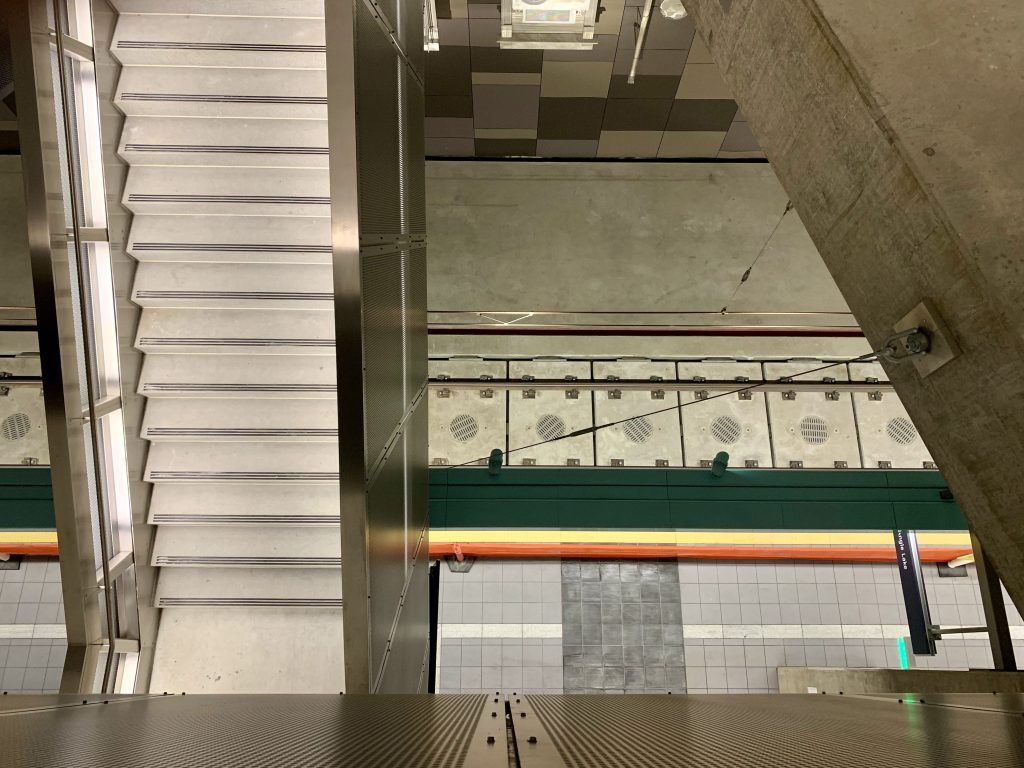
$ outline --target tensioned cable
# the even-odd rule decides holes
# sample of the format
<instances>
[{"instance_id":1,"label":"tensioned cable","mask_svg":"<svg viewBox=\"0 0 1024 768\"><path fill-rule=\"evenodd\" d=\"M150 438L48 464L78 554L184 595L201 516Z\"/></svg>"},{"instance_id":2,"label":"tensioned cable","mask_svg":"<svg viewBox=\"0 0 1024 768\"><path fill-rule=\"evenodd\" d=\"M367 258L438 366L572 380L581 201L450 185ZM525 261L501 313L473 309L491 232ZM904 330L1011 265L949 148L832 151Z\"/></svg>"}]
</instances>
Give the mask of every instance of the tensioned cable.
<instances>
[{"instance_id":1,"label":"tensioned cable","mask_svg":"<svg viewBox=\"0 0 1024 768\"><path fill-rule=\"evenodd\" d=\"M608 423L587 427L553 438L518 447L504 452L503 456L571 438L593 434L601 430L646 417L674 411L716 399L758 389L769 384L776 384L843 365L867 361L880 355L883 350L876 350L851 359L838 361L806 371L772 381L758 383L713 395L699 400L695 400L636 415ZM460 464L450 465L448 469L466 466L477 465L488 461L490 457L481 457Z\"/></svg>"},{"instance_id":2,"label":"tensioned cable","mask_svg":"<svg viewBox=\"0 0 1024 768\"><path fill-rule=\"evenodd\" d=\"M792 202L788 201L782 214L769 234L759 251L750 265L743 274L741 278L728 300L726 304L719 312L725 316L728 312L728 306L735 297L742 286L750 277L753 269L766 251L771 242L786 216L793 208Z\"/></svg>"}]
</instances>

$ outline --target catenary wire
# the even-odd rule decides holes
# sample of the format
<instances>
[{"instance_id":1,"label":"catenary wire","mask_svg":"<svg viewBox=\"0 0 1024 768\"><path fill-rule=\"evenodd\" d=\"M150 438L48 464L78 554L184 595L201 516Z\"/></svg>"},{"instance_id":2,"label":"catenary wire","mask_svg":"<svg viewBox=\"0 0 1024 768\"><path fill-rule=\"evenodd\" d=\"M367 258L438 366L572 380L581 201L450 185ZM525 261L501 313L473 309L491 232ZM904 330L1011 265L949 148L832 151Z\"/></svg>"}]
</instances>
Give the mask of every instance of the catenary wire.
<instances>
[{"instance_id":1,"label":"catenary wire","mask_svg":"<svg viewBox=\"0 0 1024 768\"><path fill-rule=\"evenodd\" d=\"M792 202L788 201L782 214L769 234L759 251L750 265L746 270L730 296L726 304L719 312L725 316L728 312L728 307L735 297L742 286L750 277L753 269L764 254L786 216L793 208Z\"/></svg>"}]
</instances>

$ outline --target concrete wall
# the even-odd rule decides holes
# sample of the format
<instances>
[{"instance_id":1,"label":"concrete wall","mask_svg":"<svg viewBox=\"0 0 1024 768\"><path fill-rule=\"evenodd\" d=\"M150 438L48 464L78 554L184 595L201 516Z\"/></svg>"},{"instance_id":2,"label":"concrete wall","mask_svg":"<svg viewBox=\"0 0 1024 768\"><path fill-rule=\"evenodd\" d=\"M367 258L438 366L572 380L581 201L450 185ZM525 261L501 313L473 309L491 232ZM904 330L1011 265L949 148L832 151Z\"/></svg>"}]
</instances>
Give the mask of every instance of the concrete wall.
<instances>
[{"instance_id":1,"label":"concrete wall","mask_svg":"<svg viewBox=\"0 0 1024 768\"><path fill-rule=\"evenodd\" d=\"M768 164L534 163L435 161L427 163L427 213L431 244L428 309L432 310L663 311L717 311L727 304L734 310L847 312L846 305L795 212L788 213L747 283L729 300L742 275L779 221L788 199Z\"/></svg>"},{"instance_id":2,"label":"concrete wall","mask_svg":"<svg viewBox=\"0 0 1024 768\"><path fill-rule=\"evenodd\" d=\"M749 124L871 343L878 346L904 316L925 298L933 301L964 353L923 380L912 366L891 367L895 386L1011 594L1024 606L1024 527L1020 513L1024 475L1015 470L1024 458L1024 419L1020 382L1024 376L1024 221L1019 214L1024 201L1024 166L1021 145L1024 3L987 0L967 6L956 0L804 0L782 3L747 0L690 0L686 6Z\"/></svg>"},{"instance_id":3,"label":"concrete wall","mask_svg":"<svg viewBox=\"0 0 1024 768\"><path fill-rule=\"evenodd\" d=\"M811 666L900 668L903 663L918 669L962 669L991 667L989 641L980 635L945 636L935 657L909 655L905 612L896 564L796 563L782 560L759 563L720 561L580 562L506 561L477 561L468 573L453 573L442 564L438 692L626 692L751 693L779 691L778 668ZM924 569L933 622L945 626L976 626L984 623L976 574L970 565L964 577L940 577L932 564ZM1018 658L1024 659L1024 622L1006 598Z\"/></svg>"}]
</instances>

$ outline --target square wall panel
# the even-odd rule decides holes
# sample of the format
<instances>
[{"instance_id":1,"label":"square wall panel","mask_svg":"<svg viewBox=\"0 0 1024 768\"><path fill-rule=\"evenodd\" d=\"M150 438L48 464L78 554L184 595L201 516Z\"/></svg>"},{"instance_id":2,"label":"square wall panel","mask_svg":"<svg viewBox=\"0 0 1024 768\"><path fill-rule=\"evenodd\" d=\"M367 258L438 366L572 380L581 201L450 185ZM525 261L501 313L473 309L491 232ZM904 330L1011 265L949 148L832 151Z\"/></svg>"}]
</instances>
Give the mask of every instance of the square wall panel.
<instances>
[{"instance_id":1,"label":"square wall panel","mask_svg":"<svg viewBox=\"0 0 1024 768\"><path fill-rule=\"evenodd\" d=\"M749 400L738 394L706 400L699 397L700 392L680 392L683 438L683 454L686 467L700 467L702 461L711 461L719 451L725 451L730 455L730 467L772 467L772 453L764 393L755 391L747 393ZM677 363L679 381L691 381L698 377L711 381L737 381L737 388L743 387L740 379L757 381L762 375L760 363L742 362L702 361Z\"/></svg>"},{"instance_id":2,"label":"square wall panel","mask_svg":"<svg viewBox=\"0 0 1024 768\"><path fill-rule=\"evenodd\" d=\"M835 468L844 462L847 468L862 467L851 393L839 393L837 400L829 399L827 392L797 392L793 399L786 398L782 392L769 392L767 398L776 467L792 467L791 462L802 462L802 468ZM793 362L764 364L764 378L771 381L790 376L799 381L823 381L829 378L835 381L849 381L845 366L837 366L809 376L799 376L802 372L821 367L827 363L812 360Z\"/></svg>"},{"instance_id":3,"label":"square wall panel","mask_svg":"<svg viewBox=\"0 0 1024 768\"><path fill-rule=\"evenodd\" d=\"M562 436L593 425L593 393L572 388L571 381L567 381L566 390L539 389L533 390L509 390L509 450ZM561 440L510 454L507 461L511 465L534 464L544 466L594 466L594 438L589 435ZM590 379L590 364L586 362L552 361L512 361L509 365L510 380L530 377L537 379Z\"/></svg>"},{"instance_id":4,"label":"square wall panel","mask_svg":"<svg viewBox=\"0 0 1024 768\"><path fill-rule=\"evenodd\" d=\"M8 393L4 396L0 396L0 465L12 465L33 464L47 466L50 462L45 422L45 409L42 389L38 386L24 386L17 385L8 387Z\"/></svg>"},{"instance_id":5,"label":"square wall panel","mask_svg":"<svg viewBox=\"0 0 1024 768\"><path fill-rule=\"evenodd\" d=\"M878 393L858 392L852 396L860 436L861 450L864 466L868 468L898 468L921 469L934 463L917 430L895 392L887 391ZM858 363L849 365L851 377L855 382L873 379L884 382L889 380L879 363Z\"/></svg>"},{"instance_id":6,"label":"square wall panel","mask_svg":"<svg viewBox=\"0 0 1024 768\"><path fill-rule=\"evenodd\" d=\"M658 387L658 382L675 380L675 363L623 360L612 362L594 362L593 367L595 379L616 378L630 380L651 380L651 390L610 390L594 392L596 425L624 421L596 432L597 466L676 467L683 466L679 416L678 393L664 391ZM672 409L655 415L645 415L662 409Z\"/></svg>"},{"instance_id":7,"label":"square wall panel","mask_svg":"<svg viewBox=\"0 0 1024 768\"><path fill-rule=\"evenodd\" d=\"M429 460L432 465L457 465L482 459L486 464L486 458L495 447L506 451L506 391L487 386L487 379L506 379L506 363L474 360L431 360L429 364L430 378L481 379L479 388L464 389L433 387L429 390Z\"/></svg>"}]
</instances>

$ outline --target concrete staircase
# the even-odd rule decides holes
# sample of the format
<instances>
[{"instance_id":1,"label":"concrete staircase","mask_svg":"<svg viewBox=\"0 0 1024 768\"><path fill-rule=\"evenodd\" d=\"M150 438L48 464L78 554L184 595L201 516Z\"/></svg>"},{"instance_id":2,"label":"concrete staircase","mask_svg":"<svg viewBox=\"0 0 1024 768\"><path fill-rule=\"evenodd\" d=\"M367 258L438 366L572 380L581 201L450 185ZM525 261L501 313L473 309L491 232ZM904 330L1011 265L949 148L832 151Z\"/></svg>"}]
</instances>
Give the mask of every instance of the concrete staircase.
<instances>
[{"instance_id":1,"label":"concrete staircase","mask_svg":"<svg viewBox=\"0 0 1024 768\"><path fill-rule=\"evenodd\" d=\"M155 606L162 608L151 687L152 691L229 692L343 691L338 456L322 0L115 0L120 15L111 52L122 65L115 104L126 115L118 151L130 168L122 201L134 216L127 250L139 262L131 298L143 308L135 343L146 355L138 390L148 399L141 435L151 442L145 478L154 485L148 520L157 527L152 564L160 567Z\"/></svg>"}]
</instances>

